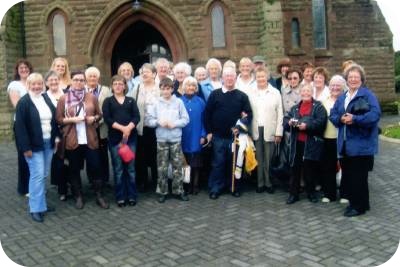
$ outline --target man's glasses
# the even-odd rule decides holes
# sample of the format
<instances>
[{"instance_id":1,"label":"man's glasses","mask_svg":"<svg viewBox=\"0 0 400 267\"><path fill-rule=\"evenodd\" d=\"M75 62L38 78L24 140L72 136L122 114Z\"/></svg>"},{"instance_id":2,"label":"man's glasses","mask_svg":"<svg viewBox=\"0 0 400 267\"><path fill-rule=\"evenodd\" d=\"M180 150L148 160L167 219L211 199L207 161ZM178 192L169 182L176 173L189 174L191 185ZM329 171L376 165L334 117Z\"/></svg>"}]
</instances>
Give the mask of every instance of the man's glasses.
<instances>
[{"instance_id":1,"label":"man's glasses","mask_svg":"<svg viewBox=\"0 0 400 267\"><path fill-rule=\"evenodd\" d=\"M73 82L83 82L81 83L85 82L85 79L72 79Z\"/></svg>"}]
</instances>

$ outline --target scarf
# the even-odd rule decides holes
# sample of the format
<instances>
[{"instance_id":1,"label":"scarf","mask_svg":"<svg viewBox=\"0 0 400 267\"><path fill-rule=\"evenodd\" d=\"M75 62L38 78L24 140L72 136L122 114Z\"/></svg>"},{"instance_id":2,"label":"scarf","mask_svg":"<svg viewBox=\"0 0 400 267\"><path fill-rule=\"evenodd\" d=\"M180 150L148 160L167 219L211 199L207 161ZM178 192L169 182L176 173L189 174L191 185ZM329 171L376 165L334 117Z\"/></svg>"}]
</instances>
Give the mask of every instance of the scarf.
<instances>
[{"instance_id":1,"label":"scarf","mask_svg":"<svg viewBox=\"0 0 400 267\"><path fill-rule=\"evenodd\" d=\"M83 102L85 95L85 90L80 90L72 89L72 88L66 93L65 112L66 117L73 117L78 116L81 109L85 107Z\"/></svg>"}]
</instances>

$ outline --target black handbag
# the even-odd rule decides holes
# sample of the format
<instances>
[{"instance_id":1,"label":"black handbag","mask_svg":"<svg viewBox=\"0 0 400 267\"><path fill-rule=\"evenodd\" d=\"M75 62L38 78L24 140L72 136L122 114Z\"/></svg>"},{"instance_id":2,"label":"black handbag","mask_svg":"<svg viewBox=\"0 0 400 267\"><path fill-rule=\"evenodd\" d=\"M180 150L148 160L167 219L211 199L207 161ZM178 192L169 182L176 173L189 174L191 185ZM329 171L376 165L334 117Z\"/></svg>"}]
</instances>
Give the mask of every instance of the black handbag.
<instances>
[{"instance_id":1,"label":"black handbag","mask_svg":"<svg viewBox=\"0 0 400 267\"><path fill-rule=\"evenodd\" d=\"M282 140L279 144L275 144L274 150L271 158L269 172L271 178L277 182L285 186L288 184L290 178L291 170L289 160L289 144L286 139L282 139Z\"/></svg>"},{"instance_id":2,"label":"black handbag","mask_svg":"<svg viewBox=\"0 0 400 267\"><path fill-rule=\"evenodd\" d=\"M369 111L370 111L370 106L366 98L364 97L358 97L354 102L350 111L350 113L356 115L360 115L364 114Z\"/></svg>"}]
</instances>

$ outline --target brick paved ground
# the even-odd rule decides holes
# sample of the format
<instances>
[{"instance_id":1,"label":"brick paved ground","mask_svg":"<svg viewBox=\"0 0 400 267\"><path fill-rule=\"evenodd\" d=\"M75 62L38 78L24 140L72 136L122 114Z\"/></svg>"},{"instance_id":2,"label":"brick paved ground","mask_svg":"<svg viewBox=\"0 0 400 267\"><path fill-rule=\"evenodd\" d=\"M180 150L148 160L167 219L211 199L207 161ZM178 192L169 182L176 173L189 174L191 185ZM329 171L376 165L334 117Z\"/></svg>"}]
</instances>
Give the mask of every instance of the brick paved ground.
<instances>
[{"instance_id":1,"label":"brick paved ground","mask_svg":"<svg viewBox=\"0 0 400 267\"><path fill-rule=\"evenodd\" d=\"M58 202L55 188L49 188L48 201L58 210L54 213L46 215L45 224L33 223L26 210L26 200L16 194L16 154L13 144L0 145L0 236L4 251L15 262L29 266L232 266L374 266L384 263L394 254L400 239L400 163L400 145L381 142L381 153L376 159L375 171L370 175L371 212L356 218L346 218L342 216L344 206L338 203L322 204L312 204L303 198L300 202L289 206L285 204L287 194L280 191L273 195L257 194L251 189L238 199L225 195L212 202L204 191L199 196L192 196L189 202L170 200L163 204L158 204L153 193L141 195L137 207L118 208L114 203L108 211L97 207L87 185L85 191L87 204L83 210L75 210L72 199L64 203ZM113 193L109 190L109 200Z\"/></svg>"}]
</instances>

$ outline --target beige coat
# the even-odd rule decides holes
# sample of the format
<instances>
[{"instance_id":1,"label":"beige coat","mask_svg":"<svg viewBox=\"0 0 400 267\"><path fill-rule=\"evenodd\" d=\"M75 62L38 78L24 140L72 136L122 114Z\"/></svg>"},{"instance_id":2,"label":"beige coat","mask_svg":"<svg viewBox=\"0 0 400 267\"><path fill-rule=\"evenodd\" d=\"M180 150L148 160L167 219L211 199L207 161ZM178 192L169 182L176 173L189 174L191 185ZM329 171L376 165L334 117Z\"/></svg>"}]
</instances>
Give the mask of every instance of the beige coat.
<instances>
[{"instance_id":1,"label":"beige coat","mask_svg":"<svg viewBox=\"0 0 400 267\"><path fill-rule=\"evenodd\" d=\"M259 97L257 91L259 90L256 88L252 88L249 92L249 98L253 113L253 118L251 127L253 140L258 140L259 136L257 119L259 116L259 111L264 113L260 115L263 119L264 127L264 141L269 142L273 142L276 136L283 136L283 114L282 99L280 94L278 90L269 84L267 90L267 100L265 103L266 110L258 110L256 103L257 98Z\"/></svg>"},{"instance_id":2,"label":"beige coat","mask_svg":"<svg viewBox=\"0 0 400 267\"><path fill-rule=\"evenodd\" d=\"M98 98L99 107L102 112L102 107L105 99L113 95L109 87L103 85L99 85L100 89L100 92ZM108 138L108 128L103 119L102 118L99 122L99 125L100 139L104 139Z\"/></svg>"}]
</instances>

